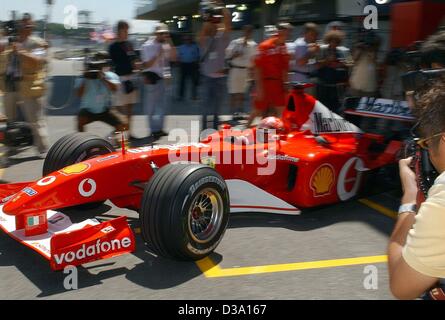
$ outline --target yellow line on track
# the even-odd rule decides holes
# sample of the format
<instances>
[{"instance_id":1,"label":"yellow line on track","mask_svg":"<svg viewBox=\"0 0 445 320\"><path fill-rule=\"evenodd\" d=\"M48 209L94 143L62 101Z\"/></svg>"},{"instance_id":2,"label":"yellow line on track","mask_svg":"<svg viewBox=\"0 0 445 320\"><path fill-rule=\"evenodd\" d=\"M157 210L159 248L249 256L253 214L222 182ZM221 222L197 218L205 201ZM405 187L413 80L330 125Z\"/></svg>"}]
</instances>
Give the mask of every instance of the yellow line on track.
<instances>
[{"instance_id":1,"label":"yellow line on track","mask_svg":"<svg viewBox=\"0 0 445 320\"><path fill-rule=\"evenodd\" d=\"M198 266L207 278L229 277L250 275L281 272L316 269L348 266L368 264L384 263L387 262L387 255L382 255L380 256L374 256L351 258L331 260L327 260L282 264L259 266L250 267L230 268L224 269L215 264L212 259L208 257L196 262Z\"/></svg>"},{"instance_id":2,"label":"yellow line on track","mask_svg":"<svg viewBox=\"0 0 445 320\"><path fill-rule=\"evenodd\" d=\"M197 265L203 274L208 278L230 277L241 276L270 273L294 271L315 269L339 267L370 264L383 263L387 262L387 255L381 255L379 256L371 256L352 258L303 262L259 266L232 268L222 268L215 263L212 259L208 257L196 262ZM377 211L382 214L393 219L397 219L397 213L394 211L368 199L360 199L358 202Z\"/></svg>"},{"instance_id":3,"label":"yellow line on track","mask_svg":"<svg viewBox=\"0 0 445 320\"><path fill-rule=\"evenodd\" d=\"M383 214L384 215L393 219L397 219L398 215L397 212L396 212L381 205L375 202L368 199L359 199L358 202L375 210Z\"/></svg>"}]
</instances>

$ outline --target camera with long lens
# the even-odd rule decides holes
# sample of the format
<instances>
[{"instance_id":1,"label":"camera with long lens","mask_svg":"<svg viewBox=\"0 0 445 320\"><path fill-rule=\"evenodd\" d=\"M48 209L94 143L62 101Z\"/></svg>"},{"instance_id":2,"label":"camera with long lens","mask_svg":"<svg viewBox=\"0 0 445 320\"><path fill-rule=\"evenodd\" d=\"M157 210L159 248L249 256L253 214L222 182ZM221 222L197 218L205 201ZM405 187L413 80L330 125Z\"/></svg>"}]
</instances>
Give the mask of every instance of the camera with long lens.
<instances>
[{"instance_id":1,"label":"camera with long lens","mask_svg":"<svg viewBox=\"0 0 445 320\"><path fill-rule=\"evenodd\" d=\"M419 92L432 86L434 82L445 79L445 31L440 31L429 38L424 42L417 41L405 54L404 60L408 66L409 72L402 76L403 89L407 92Z\"/></svg>"},{"instance_id":2,"label":"camera with long lens","mask_svg":"<svg viewBox=\"0 0 445 320\"><path fill-rule=\"evenodd\" d=\"M428 70L421 70L413 71L409 72L402 76L402 82L404 90L408 92L411 91L417 92L432 85L436 81L445 78L445 69L432 69Z\"/></svg>"},{"instance_id":3,"label":"camera with long lens","mask_svg":"<svg viewBox=\"0 0 445 320\"><path fill-rule=\"evenodd\" d=\"M202 19L206 22L217 23L223 22L222 21L224 16L223 13L224 5L222 5L220 1L210 0L202 0L200 3L200 11Z\"/></svg>"},{"instance_id":4,"label":"camera with long lens","mask_svg":"<svg viewBox=\"0 0 445 320\"><path fill-rule=\"evenodd\" d=\"M422 42L416 42L414 49L405 52L404 56L404 60L408 66L408 70L412 70L402 76L402 82L404 91L408 92L412 91L417 92L429 87L436 81L445 78L445 69L430 69L431 61L435 61L434 54L439 54L436 52L426 54L421 51ZM443 56L445 53L442 53ZM441 57L442 61L443 57Z\"/></svg>"}]
</instances>

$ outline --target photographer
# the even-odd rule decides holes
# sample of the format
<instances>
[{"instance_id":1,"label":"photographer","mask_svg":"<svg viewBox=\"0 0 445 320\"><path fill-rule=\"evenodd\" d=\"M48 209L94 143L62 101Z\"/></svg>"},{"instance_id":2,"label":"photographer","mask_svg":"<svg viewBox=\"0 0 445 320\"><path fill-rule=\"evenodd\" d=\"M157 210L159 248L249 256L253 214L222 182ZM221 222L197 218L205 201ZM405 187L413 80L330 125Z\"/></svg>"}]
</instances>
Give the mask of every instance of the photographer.
<instances>
[{"instance_id":1,"label":"photographer","mask_svg":"<svg viewBox=\"0 0 445 320\"><path fill-rule=\"evenodd\" d=\"M45 83L46 73L46 52L49 45L42 39L37 37L31 36L34 26L31 15L24 14L22 20L17 25L18 28L16 36L14 29L11 32L8 45L2 54L5 65L0 68L5 70L1 80L5 95L5 112L9 122L13 122L17 120L17 108L19 103L21 103L21 110L25 120L31 127L35 145L42 157L46 152L48 148L48 138L46 122L44 118L44 112L41 98L45 95L46 89Z\"/></svg>"},{"instance_id":2,"label":"photographer","mask_svg":"<svg viewBox=\"0 0 445 320\"><path fill-rule=\"evenodd\" d=\"M417 98L414 111L419 120L418 127L420 139L417 143L420 147L427 150L429 159L422 159L423 164L430 160L436 171L440 174L428 192L428 196L416 213L416 206L418 191L418 185L424 182L423 177L425 173L422 166L417 168L417 175L413 170L413 159L409 158L400 161L400 175L404 194L401 203L398 220L390 240L388 251L390 283L392 292L399 299L412 299L420 297L424 292L423 299L445 300L445 217L444 213L445 207L445 81L438 79L419 78L424 81L415 81L411 89L411 80L404 83L405 87L410 82L410 91L415 91ZM445 33L441 32L429 38L422 48L421 52L425 67L431 69L445 67Z\"/></svg>"},{"instance_id":3,"label":"photographer","mask_svg":"<svg viewBox=\"0 0 445 320\"><path fill-rule=\"evenodd\" d=\"M213 115L213 129L218 129L220 108L223 100L223 89L226 76L225 69L225 51L228 46L230 41L231 23L231 15L229 10L219 3L219 7L209 8L208 16L205 21L199 37L199 42L202 54L201 58L202 82L204 87L203 108L202 114L203 130L208 129L208 115Z\"/></svg>"},{"instance_id":4,"label":"photographer","mask_svg":"<svg viewBox=\"0 0 445 320\"><path fill-rule=\"evenodd\" d=\"M108 61L104 60L97 60L97 57L95 61L90 61L88 65L88 70L86 70L82 78L78 79L76 85L78 95L81 99L80 111L78 115L78 131L83 133L85 125L96 121L100 121L108 124L116 129L116 131L125 131L126 127L124 123L116 112L111 109L112 93L118 91L120 82L119 76L112 72L106 70Z\"/></svg>"},{"instance_id":5,"label":"photographer","mask_svg":"<svg viewBox=\"0 0 445 320\"><path fill-rule=\"evenodd\" d=\"M445 149L445 83L438 82L418 100L418 104L421 109L419 125L420 132L422 139L418 141L420 146L427 149L431 161L435 168L440 174L429 191L427 200L421 205L417 213L415 207L418 191L416 175L411 168L412 158L405 159L400 161L400 175L404 194L401 203L398 220L391 238L388 251L389 261L389 270L391 290L395 297L402 299L414 299L419 297L425 292L436 286L439 280L445 278ZM443 292L434 298L445 299ZM440 293L442 289L438 289L429 294Z\"/></svg>"}]
</instances>

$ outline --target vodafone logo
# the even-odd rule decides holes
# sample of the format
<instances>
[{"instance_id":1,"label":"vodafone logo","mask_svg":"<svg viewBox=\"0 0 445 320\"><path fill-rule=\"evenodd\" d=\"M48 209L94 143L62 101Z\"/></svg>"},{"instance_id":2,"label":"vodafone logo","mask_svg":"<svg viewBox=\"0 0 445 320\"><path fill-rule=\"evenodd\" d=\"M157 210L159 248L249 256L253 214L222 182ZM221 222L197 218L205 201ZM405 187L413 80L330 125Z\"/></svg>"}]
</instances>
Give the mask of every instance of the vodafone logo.
<instances>
[{"instance_id":1,"label":"vodafone logo","mask_svg":"<svg viewBox=\"0 0 445 320\"><path fill-rule=\"evenodd\" d=\"M96 243L88 246L84 244L76 251L69 251L65 253L57 254L53 255L54 261L57 265L61 265L73 263L75 260L79 261L99 255L101 255L120 250L123 248L130 248L132 245L132 240L128 237L123 237L125 238L101 242L100 239L96 241Z\"/></svg>"},{"instance_id":2,"label":"vodafone logo","mask_svg":"<svg viewBox=\"0 0 445 320\"><path fill-rule=\"evenodd\" d=\"M38 181L37 184L39 186L46 186L52 184L56 179L56 177L54 176L50 176L46 177Z\"/></svg>"},{"instance_id":3,"label":"vodafone logo","mask_svg":"<svg viewBox=\"0 0 445 320\"><path fill-rule=\"evenodd\" d=\"M82 181L79 185L78 190L80 195L85 198L90 197L96 193L97 187L96 182L92 179L88 179L90 178L82 180Z\"/></svg>"},{"instance_id":4,"label":"vodafone logo","mask_svg":"<svg viewBox=\"0 0 445 320\"><path fill-rule=\"evenodd\" d=\"M362 172L364 168L364 161L357 157L354 157L347 161L341 170L338 178L337 189L340 200L345 201L349 200L356 195L361 184Z\"/></svg>"}]
</instances>

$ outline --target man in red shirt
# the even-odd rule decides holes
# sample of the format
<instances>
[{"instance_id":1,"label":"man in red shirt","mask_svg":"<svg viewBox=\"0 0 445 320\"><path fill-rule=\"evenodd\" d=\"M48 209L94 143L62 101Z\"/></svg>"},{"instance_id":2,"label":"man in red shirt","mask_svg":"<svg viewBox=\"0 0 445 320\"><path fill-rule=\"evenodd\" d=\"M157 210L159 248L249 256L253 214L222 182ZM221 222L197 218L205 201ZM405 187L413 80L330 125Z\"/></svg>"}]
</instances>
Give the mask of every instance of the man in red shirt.
<instances>
[{"instance_id":1,"label":"man in red shirt","mask_svg":"<svg viewBox=\"0 0 445 320\"><path fill-rule=\"evenodd\" d=\"M263 42L258 47L258 52L254 62L255 66L256 95L254 104L254 108L251 114L247 125L250 126L257 116L265 116L270 113L275 116L281 117L285 104L285 99L287 91L286 86L288 79L290 54L289 56L286 46L286 41L290 35L291 25L286 23L282 23L277 26L277 34Z\"/></svg>"}]
</instances>

